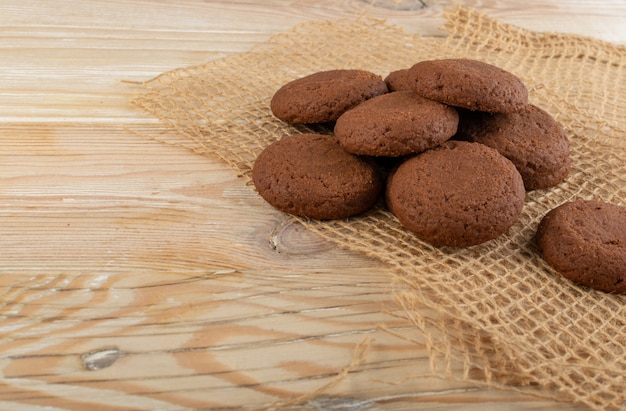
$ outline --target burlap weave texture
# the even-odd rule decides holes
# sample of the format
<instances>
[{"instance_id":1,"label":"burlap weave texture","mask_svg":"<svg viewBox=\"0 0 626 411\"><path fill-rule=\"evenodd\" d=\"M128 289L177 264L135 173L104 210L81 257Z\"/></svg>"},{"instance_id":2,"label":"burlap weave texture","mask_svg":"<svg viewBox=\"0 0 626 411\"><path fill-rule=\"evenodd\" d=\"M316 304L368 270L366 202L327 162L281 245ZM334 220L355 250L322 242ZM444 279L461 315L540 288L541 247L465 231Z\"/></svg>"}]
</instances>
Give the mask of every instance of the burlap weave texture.
<instances>
[{"instance_id":1,"label":"burlap weave texture","mask_svg":"<svg viewBox=\"0 0 626 411\"><path fill-rule=\"evenodd\" d=\"M382 75L426 59L454 57L473 58L495 64L518 75L527 85L531 102L551 113L564 127L570 139L573 168L567 180L554 188L528 192L521 220L507 234L482 245L463 250L431 247L403 229L383 206L356 218L332 222L301 221L308 229L343 247L380 260L392 266L397 287L396 299L428 343L433 370L449 377L470 379L497 386L538 385L555 393L558 399L582 402L595 409L620 409L626 406L626 298L580 288L557 275L539 256L532 240L538 223L547 211L564 202L579 198L600 200L626 205L626 48L576 36L538 33L503 24L465 7L446 11L445 38L422 38L381 22L363 18L348 21L310 22L299 26L250 51L201 65L174 70L146 83L134 103L163 122L162 133L155 137L166 143L185 146L201 154L221 158L247 179L256 155L271 142L287 134L310 131L327 133L331 130L294 127L274 118L269 108L270 97L284 83L312 72L337 68L363 68ZM463 375L452 375L457 364L461 364Z\"/></svg>"}]
</instances>

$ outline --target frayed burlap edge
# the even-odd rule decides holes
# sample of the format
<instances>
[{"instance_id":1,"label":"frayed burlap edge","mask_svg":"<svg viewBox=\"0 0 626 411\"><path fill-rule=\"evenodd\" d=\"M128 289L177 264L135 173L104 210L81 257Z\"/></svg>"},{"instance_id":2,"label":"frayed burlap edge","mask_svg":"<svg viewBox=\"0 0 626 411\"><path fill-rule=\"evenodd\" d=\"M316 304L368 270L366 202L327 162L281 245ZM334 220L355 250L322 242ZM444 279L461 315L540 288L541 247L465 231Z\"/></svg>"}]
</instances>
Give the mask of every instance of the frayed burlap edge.
<instances>
[{"instance_id":1,"label":"frayed burlap edge","mask_svg":"<svg viewBox=\"0 0 626 411\"><path fill-rule=\"evenodd\" d=\"M200 154L219 157L248 179L255 156L268 144L286 134L309 131L331 132L323 128L294 127L276 120L269 110L269 99L275 90L287 81L318 70L346 67L367 69L382 75L424 59L452 57L474 58L496 64L519 75L529 87L531 102L549 111L567 130L572 146L573 171L566 181L555 188L528 193L522 217L509 233L487 244L464 250L439 249L422 242L404 230L382 206L350 220L319 222L299 219L308 229L346 249L356 251L385 262L393 268L397 302L425 339L434 372L449 378L456 378L563 400L582 402L596 409L618 409L624 406L626 355L626 298L579 288L555 274L539 257L532 240L537 222L552 207L575 198L592 198L623 204L626 194L626 113L625 48L577 36L537 33L506 25L467 8L461 7L446 11L446 38L427 39L407 34L380 21L362 18L352 21L314 22L302 24L250 51L201 65L175 70L146 83L134 104L163 121L164 126L148 134L164 143L184 146Z\"/></svg>"}]
</instances>

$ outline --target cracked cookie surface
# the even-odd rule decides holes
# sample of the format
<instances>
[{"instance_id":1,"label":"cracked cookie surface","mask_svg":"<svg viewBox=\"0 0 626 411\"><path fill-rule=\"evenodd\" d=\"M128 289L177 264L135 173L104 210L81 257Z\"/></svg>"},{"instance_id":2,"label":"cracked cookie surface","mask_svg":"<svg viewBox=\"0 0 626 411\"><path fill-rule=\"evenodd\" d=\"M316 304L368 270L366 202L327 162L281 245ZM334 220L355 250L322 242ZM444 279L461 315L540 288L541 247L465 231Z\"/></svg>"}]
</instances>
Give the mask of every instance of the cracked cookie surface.
<instances>
[{"instance_id":1,"label":"cracked cookie surface","mask_svg":"<svg viewBox=\"0 0 626 411\"><path fill-rule=\"evenodd\" d=\"M528 93L526 87L520 79L511 73L491 64L469 59L442 59L440 60L429 60L418 62L409 69L409 81L413 81L413 89L423 96L447 104L472 110L509 113L521 110L528 102Z\"/></svg>"},{"instance_id":2,"label":"cracked cookie surface","mask_svg":"<svg viewBox=\"0 0 626 411\"><path fill-rule=\"evenodd\" d=\"M437 246L467 247L485 242L505 233L518 219L524 204L525 194L522 178L512 162L493 149L481 144L461 141L449 141L436 148L420 154L402 163L388 178L386 193L387 205L403 226L423 240Z\"/></svg>"},{"instance_id":3,"label":"cracked cookie surface","mask_svg":"<svg viewBox=\"0 0 626 411\"><path fill-rule=\"evenodd\" d=\"M370 98L388 92L388 88L382 77L368 71L353 69L338 69L318 72L302 77L287 83L277 90L271 99L270 106L272 113L278 118L286 122L301 124L322 123L335 121L342 114L349 109Z\"/></svg>"},{"instance_id":4,"label":"cracked cookie surface","mask_svg":"<svg viewBox=\"0 0 626 411\"><path fill-rule=\"evenodd\" d=\"M340 219L362 213L372 207L378 200L382 191L383 181L380 172L373 162L362 159L343 150L333 136L313 134L297 134L284 137L266 147L258 156L253 166L252 179L256 189L264 199L279 210L295 215L323 220Z\"/></svg>"},{"instance_id":5,"label":"cracked cookie surface","mask_svg":"<svg viewBox=\"0 0 626 411\"><path fill-rule=\"evenodd\" d=\"M334 127L334 133L342 147L352 153L361 155L394 157L418 153L437 146L450 138L456 133L459 119L457 112L454 108L425 98L411 91L397 91L378 96L364 102L340 116Z\"/></svg>"},{"instance_id":6,"label":"cracked cookie surface","mask_svg":"<svg viewBox=\"0 0 626 411\"><path fill-rule=\"evenodd\" d=\"M594 200L577 200L564 203L548 212L541 221L537 229L536 243L545 261L564 277L569 279L575 283L606 292L622 294L626 294L626 208L615 204Z\"/></svg>"}]
</instances>

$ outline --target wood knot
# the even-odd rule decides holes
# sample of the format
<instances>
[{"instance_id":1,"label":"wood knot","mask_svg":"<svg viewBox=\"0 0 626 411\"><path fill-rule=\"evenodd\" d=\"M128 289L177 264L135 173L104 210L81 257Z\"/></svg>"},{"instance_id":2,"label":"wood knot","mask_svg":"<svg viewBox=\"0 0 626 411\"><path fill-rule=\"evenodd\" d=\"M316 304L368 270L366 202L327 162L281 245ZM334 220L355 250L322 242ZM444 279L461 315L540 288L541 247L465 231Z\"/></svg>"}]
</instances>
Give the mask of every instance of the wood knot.
<instances>
[{"instance_id":1,"label":"wood knot","mask_svg":"<svg viewBox=\"0 0 626 411\"><path fill-rule=\"evenodd\" d=\"M296 218L287 218L280 221L272 230L269 237L269 245L272 251L282 254L291 255L310 255L323 252L332 248L331 244L307 229Z\"/></svg>"},{"instance_id":2,"label":"wood knot","mask_svg":"<svg viewBox=\"0 0 626 411\"><path fill-rule=\"evenodd\" d=\"M116 347L110 347L108 348L104 348L92 351L81 355L81 358L84 368L91 371L94 371L109 367L119 358L124 354Z\"/></svg>"}]
</instances>

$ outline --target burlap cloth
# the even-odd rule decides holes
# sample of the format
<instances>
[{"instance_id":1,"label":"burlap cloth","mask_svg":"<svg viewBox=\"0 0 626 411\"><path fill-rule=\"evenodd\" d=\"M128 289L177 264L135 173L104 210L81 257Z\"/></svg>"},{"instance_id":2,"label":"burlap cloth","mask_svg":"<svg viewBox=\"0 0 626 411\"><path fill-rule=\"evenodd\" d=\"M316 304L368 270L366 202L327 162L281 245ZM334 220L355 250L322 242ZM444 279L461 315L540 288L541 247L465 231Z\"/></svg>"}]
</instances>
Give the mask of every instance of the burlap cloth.
<instances>
[{"instance_id":1,"label":"burlap cloth","mask_svg":"<svg viewBox=\"0 0 626 411\"><path fill-rule=\"evenodd\" d=\"M423 38L384 23L363 17L340 21L308 22L277 36L250 51L200 65L168 72L144 84L134 104L161 120L164 125L150 136L166 143L185 146L200 154L217 157L227 162L249 182L249 174L256 155L271 142L287 134L308 131L305 127L295 128L272 117L269 107L270 96L285 82L316 71L337 68L363 68L385 76L392 70L408 67L421 59L469 57L495 64L518 75L528 87L531 102L550 112L565 128L570 138L573 168L566 181L552 189L529 192L521 219L507 234L491 242L468 249L435 248L406 232L382 206L362 216L341 221L323 222L300 220L307 228L343 248L359 252L388 264L394 274L396 300L427 342L433 371L449 378L461 378L499 387L541 387L531 391L563 400L581 402L595 409L617 409L626 407L626 297L591 291L574 285L555 274L539 257L532 239L538 222L548 210L566 201L578 198L592 198L624 205L626 198L626 48L578 36L538 33L500 23L473 10L461 7L446 11L445 38Z\"/></svg>"}]
</instances>

